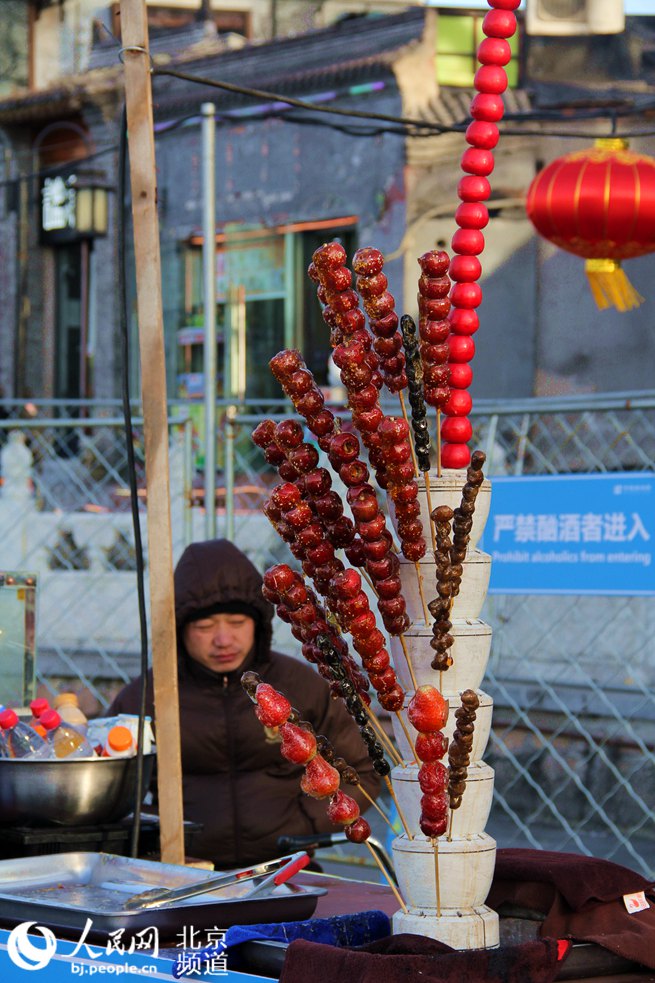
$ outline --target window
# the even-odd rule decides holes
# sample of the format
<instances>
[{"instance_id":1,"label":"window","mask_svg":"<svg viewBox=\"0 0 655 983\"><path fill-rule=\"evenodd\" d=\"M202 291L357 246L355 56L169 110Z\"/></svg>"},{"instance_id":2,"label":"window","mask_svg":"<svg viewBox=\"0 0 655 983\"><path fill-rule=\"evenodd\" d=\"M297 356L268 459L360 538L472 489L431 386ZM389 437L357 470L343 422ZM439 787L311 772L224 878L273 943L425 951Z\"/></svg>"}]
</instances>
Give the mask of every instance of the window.
<instances>
[{"instance_id":1,"label":"window","mask_svg":"<svg viewBox=\"0 0 655 983\"><path fill-rule=\"evenodd\" d=\"M474 76L479 66L476 55L478 46L485 36L482 31L484 12L465 14L440 13L437 28L437 79L440 85L459 87L472 87ZM518 32L509 41L512 57L506 68L509 86L516 87L519 83L519 37Z\"/></svg>"},{"instance_id":2,"label":"window","mask_svg":"<svg viewBox=\"0 0 655 983\"><path fill-rule=\"evenodd\" d=\"M281 398L280 386L269 370L268 363L273 354L287 346L299 347L319 386L327 385L328 359L331 351L328 327L322 318L315 285L306 274L314 250L327 240L340 239L350 257L354 247L354 229L340 228L326 221L324 229L311 228L232 230L218 238L216 266L217 334L217 396L224 396L223 375L225 343L230 341L231 301L235 287L243 288L245 295L245 368L246 398ZM185 251L184 274L184 308L177 333L177 397L202 398L204 391L203 364L204 325L203 320L203 279L201 242L195 240Z\"/></svg>"}]
</instances>

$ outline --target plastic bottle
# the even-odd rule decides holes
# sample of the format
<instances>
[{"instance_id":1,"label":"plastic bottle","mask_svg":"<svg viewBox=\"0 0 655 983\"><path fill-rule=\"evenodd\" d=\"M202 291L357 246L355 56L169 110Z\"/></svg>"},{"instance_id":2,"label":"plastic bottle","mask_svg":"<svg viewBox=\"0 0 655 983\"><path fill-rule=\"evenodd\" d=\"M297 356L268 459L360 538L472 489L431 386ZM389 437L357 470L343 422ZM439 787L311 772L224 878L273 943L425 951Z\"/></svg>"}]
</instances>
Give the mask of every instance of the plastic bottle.
<instances>
[{"instance_id":1,"label":"plastic bottle","mask_svg":"<svg viewBox=\"0 0 655 983\"><path fill-rule=\"evenodd\" d=\"M24 759L38 759L51 757L51 752L48 744L32 727L20 720L13 709L5 709L0 714L0 723L5 739L9 757Z\"/></svg>"},{"instance_id":2,"label":"plastic bottle","mask_svg":"<svg viewBox=\"0 0 655 983\"><path fill-rule=\"evenodd\" d=\"M42 712L49 709L49 703L47 699L43 698L36 698L30 702L30 709L32 712L32 717L28 725L37 730L37 733L40 733L38 721Z\"/></svg>"},{"instance_id":3,"label":"plastic bottle","mask_svg":"<svg viewBox=\"0 0 655 983\"><path fill-rule=\"evenodd\" d=\"M47 731L46 743L51 751L51 756L55 758L90 758L96 756L93 747L83 734L70 724L63 722L58 711L51 709L46 711L41 715L40 722Z\"/></svg>"},{"instance_id":4,"label":"plastic bottle","mask_svg":"<svg viewBox=\"0 0 655 983\"><path fill-rule=\"evenodd\" d=\"M79 706L78 698L76 694L71 692L64 692L55 697L53 704L54 709L58 712L63 722L73 726L82 733L86 734L88 726L88 719Z\"/></svg>"},{"instance_id":5,"label":"plastic bottle","mask_svg":"<svg viewBox=\"0 0 655 983\"><path fill-rule=\"evenodd\" d=\"M112 727L109 731L107 737L102 753L102 757L128 757L133 756L136 752L136 747L134 739L130 730L126 727L118 725Z\"/></svg>"}]
</instances>

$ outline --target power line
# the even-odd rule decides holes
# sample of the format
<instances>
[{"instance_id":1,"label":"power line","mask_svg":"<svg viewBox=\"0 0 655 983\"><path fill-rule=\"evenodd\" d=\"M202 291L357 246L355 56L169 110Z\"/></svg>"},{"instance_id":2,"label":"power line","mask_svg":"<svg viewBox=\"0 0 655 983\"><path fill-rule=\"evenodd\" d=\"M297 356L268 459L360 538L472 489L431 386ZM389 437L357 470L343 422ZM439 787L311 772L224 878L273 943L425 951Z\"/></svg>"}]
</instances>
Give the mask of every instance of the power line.
<instances>
[{"instance_id":1,"label":"power line","mask_svg":"<svg viewBox=\"0 0 655 983\"><path fill-rule=\"evenodd\" d=\"M440 124L435 121L346 109L340 107L324 105L275 92L247 87L181 72L171 69L154 67L152 75L173 77L193 83L264 101L269 104L277 104L274 110L270 109L266 115L294 122L297 117L281 117L279 110L279 103L320 114L330 114L349 118L383 122L404 128L405 135L418 136L424 130L429 135L463 132L468 124L469 119L453 125ZM622 136L614 129L617 116L629 117L640 116L655 110L655 100L639 107L606 107L602 113L592 109L572 112L567 117L571 122L601 120L610 120L613 136ZM502 136L529 136L595 139L599 133L565 130L538 130L512 129L504 125L500 130ZM540 119L552 119L558 111L541 109L531 113L507 115L505 120L534 122ZM655 134L655 129L647 129L636 132L631 130L626 136L650 136ZM248 116L248 122L256 117ZM412 133L415 128L420 133Z\"/></svg>"},{"instance_id":2,"label":"power line","mask_svg":"<svg viewBox=\"0 0 655 983\"><path fill-rule=\"evenodd\" d=\"M216 121L219 126L232 126L236 124L263 122L271 119L301 126L317 126L331 129L353 138L372 138L387 135L424 139L450 133L462 134L470 121L468 117L460 123L448 125L422 119L348 109L298 99L278 93L216 80L164 68L153 68L153 74L173 77L199 85L207 86L265 102L258 114L254 111L245 117L240 110L217 112ZM636 117L655 111L655 100L637 107L603 107L602 112L595 109L577 110L566 117L569 122L610 121L611 136L636 138L655 136L655 127L619 133L616 128L616 117ZM584 130L516 127L501 125L500 130L501 137L530 137L592 140L598 138L599 133ZM66 163L43 167L0 181L0 188L12 186L18 181L38 178L76 164L84 165L107 154L116 152L118 145L108 145L92 154ZM557 110L539 109L530 113L505 114L504 123L533 123L540 120L551 120L559 114ZM200 124L200 115L193 113L156 124L156 132L163 135L185 125ZM352 126L324 119L327 115L356 120L385 123L384 126ZM350 90L335 94L334 98L354 95ZM311 115L300 116L293 110L303 109ZM358 92L362 93L362 86L353 86ZM289 116L283 107L289 107Z\"/></svg>"}]
</instances>

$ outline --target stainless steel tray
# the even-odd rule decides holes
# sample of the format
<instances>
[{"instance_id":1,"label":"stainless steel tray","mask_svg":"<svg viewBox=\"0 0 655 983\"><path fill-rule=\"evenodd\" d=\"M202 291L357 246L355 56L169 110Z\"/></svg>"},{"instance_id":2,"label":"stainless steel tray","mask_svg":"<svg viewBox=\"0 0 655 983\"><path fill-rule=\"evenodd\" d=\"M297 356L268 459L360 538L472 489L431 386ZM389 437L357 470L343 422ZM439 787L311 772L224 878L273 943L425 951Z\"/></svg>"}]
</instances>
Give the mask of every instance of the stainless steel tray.
<instances>
[{"instance_id":1,"label":"stainless steel tray","mask_svg":"<svg viewBox=\"0 0 655 983\"><path fill-rule=\"evenodd\" d=\"M89 917L93 921L88 938L106 943L108 933L123 929L125 938L150 926L158 929L160 940L174 937L186 926L199 930L228 928L232 925L305 920L313 914L319 897L327 892L322 888L309 888L286 884L276 887L271 893L248 898L250 883L236 884L227 890L207 893L157 909L129 911L123 907L128 898L149 888L175 888L200 881L204 873L197 869L101 853L73 852L0 861L0 923L13 925L25 921L35 921L56 931L80 934ZM205 871L207 878L215 877L215 871Z\"/></svg>"}]
</instances>

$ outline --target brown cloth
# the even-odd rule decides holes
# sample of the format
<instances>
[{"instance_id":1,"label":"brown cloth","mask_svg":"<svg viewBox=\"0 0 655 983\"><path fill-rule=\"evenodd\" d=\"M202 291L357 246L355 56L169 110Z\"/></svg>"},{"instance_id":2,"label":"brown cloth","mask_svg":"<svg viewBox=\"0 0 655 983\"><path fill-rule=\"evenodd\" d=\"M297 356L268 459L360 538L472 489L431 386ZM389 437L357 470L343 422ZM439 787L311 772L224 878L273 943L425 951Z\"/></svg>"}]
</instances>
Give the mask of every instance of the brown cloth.
<instances>
[{"instance_id":1,"label":"brown cloth","mask_svg":"<svg viewBox=\"0 0 655 983\"><path fill-rule=\"evenodd\" d=\"M655 970L655 885L634 871L610 861L574 854L522 849L498 849L493 884L486 903L495 910L508 903L546 915L539 932L541 937L569 938L575 941L595 943L624 958ZM644 892L648 905L647 909L634 913L628 913L623 900L624 895Z\"/></svg>"},{"instance_id":2,"label":"brown cloth","mask_svg":"<svg viewBox=\"0 0 655 983\"><path fill-rule=\"evenodd\" d=\"M554 939L543 939L521 944L486 950L457 951L438 941L411 934L398 934L355 949L348 949L298 940L289 946L279 983L333 983L338 980L350 983L403 983L417 979L424 983L539 983L550 983L556 978L562 959L568 952Z\"/></svg>"}]
</instances>

